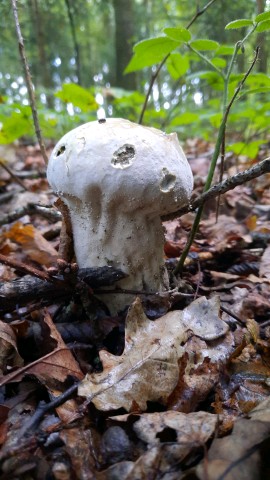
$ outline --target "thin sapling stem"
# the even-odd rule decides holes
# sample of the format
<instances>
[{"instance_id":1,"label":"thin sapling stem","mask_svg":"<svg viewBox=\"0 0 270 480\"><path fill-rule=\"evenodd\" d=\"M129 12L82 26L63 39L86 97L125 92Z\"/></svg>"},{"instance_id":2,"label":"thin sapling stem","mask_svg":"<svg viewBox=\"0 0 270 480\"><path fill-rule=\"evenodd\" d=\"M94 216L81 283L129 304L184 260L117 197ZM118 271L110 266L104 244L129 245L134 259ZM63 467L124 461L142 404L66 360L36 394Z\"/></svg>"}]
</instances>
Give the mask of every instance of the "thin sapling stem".
<instances>
[{"instance_id":1,"label":"thin sapling stem","mask_svg":"<svg viewBox=\"0 0 270 480\"><path fill-rule=\"evenodd\" d=\"M215 170L221 147L224 137L226 129L227 120L232 106L238 95L246 80L250 74L257 60L259 52L259 46L256 49L255 55L251 64L251 65L236 89L225 111L221 124L219 128L217 140L214 151L208 175L204 189L204 192L207 192L211 186ZM203 210L203 205L201 205L198 210L186 245L183 251L179 261L174 271L174 275L175 274L181 273L184 265L185 260L188 254L195 237L198 230Z\"/></svg>"},{"instance_id":2,"label":"thin sapling stem","mask_svg":"<svg viewBox=\"0 0 270 480\"><path fill-rule=\"evenodd\" d=\"M17 0L11 0L12 9L15 21L16 32L18 41L19 51L23 67L28 94L33 120L35 131L40 148L41 153L43 158L46 166L48 163L48 159L45 148L44 143L41 132L38 116L36 105L35 95L29 66L26 55L23 38L20 26L18 14L17 4Z\"/></svg>"}]
</instances>

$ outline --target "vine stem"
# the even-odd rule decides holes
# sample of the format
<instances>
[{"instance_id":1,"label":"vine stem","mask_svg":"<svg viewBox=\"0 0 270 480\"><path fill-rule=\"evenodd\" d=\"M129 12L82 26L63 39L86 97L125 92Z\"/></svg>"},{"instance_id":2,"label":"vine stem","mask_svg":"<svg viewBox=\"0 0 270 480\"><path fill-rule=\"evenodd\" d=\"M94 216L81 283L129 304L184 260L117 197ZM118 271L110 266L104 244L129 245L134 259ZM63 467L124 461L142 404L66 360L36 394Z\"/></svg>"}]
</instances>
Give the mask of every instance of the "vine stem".
<instances>
[{"instance_id":1,"label":"vine stem","mask_svg":"<svg viewBox=\"0 0 270 480\"><path fill-rule=\"evenodd\" d=\"M19 51L23 67L28 94L31 109L35 131L39 145L42 156L46 166L48 163L48 158L46 152L44 143L41 132L38 116L36 105L35 95L29 66L26 55L23 38L20 26L17 5L17 0L11 0L11 3L15 22L16 34L17 35Z\"/></svg>"},{"instance_id":2,"label":"vine stem","mask_svg":"<svg viewBox=\"0 0 270 480\"><path fill-rule=\"evenodd\" d=\"M170 53L164 57L164 58L158 66L156 71L152 74L147 92L145 98L141 113L138 122L140 124L142 124L143 119L149 100L153 87L154 83L158 76L160 71L166 62L170 55ZM197 18L203 14L216 0L210 0L200 11L199 9L185 28L189 29L193 23L197 20Z\"/></svg>"},{"instance_id":3,"label":"vine stem","mask_svg":"<svg viewBox=\"0 0 270 480\"><path fill-rule=\"evenodd\" d=\"M235 100L244 84L246 80L250 74L257 60L259 52L259 47L257 47L255 53L253 60L248 70L239 84L234 93L225 111L218 133L217 141L215 147L207 179L204 188L204 192L206 192L210 189L216 166L222 143L224 138L228 116L230 112L232 106ZM198 230L203 210L203 203L199 208L195 217L193 225L186 244L179 261L174 271L174 275L175 274L181 273L184 265L185 260L188 254L195 237ZM231 71L228 73L230 75Z\"/></svg>"}]
</instances>

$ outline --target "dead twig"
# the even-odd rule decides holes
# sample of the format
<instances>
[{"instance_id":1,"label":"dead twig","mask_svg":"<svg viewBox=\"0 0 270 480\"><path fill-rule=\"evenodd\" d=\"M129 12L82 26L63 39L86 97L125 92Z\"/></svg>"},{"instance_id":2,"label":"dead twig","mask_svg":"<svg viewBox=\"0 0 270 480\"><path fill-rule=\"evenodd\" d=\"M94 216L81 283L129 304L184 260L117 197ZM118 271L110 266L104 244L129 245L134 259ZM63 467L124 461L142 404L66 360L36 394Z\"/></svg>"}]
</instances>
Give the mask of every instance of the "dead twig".
<instances>
[{"instance_id":1,"label":"dead twig","mask_svg":"<svg viewBox=\"0 0 270 480\"><path fill-rule=\"evenodd\" d=\"M57 210L51 207L47 207L31 203L28 204L15 210L15 211L9 213L1 217L0 218L0 226L6 225L11 223L17 220L26 215L32 215L37 214L53 222L56 222L62 219L61 213Z\"/></svg>"},{"instance_id":2,"label":"dead twig","mask_svg":"<svg viewBox=\"0 0 270 480\"><path fill-rule=\"evenodd\" d=\"M20 438L22 438L26 435L30 435L34 431L37 429L43 418L47 413L62 405L74 395L77 391L78 387L78 383L75 383L70 387L62 394L54 398L51 402L47 403L41 402L38 406L35 412L28 422L27 421L25 425L22 429L20 433Z\"/></svg>"},{"instance_id":3,"label":"dead twig","mask_svg":"<svg viewBox=\"0 0 270 480\"><path fill-rule=\"evenodd\" d=\"M183 207L177 211L173 213L166 215L162 216L162 220L165 221L171 220L193 211L200 207L207 201L220 195L225 193L230 190L232 190L239 185L243 184L264 174L270 172L270 157L269 157L250 168L233 176L229 177L224 181L213 186L207 191L191 202L190 204Z\"/></svg>"},{"instance_id":4,"label":"dead twig","mask_svg":"<svg viewBox=\"0 0 270 480\"><path fill-rule=\"evenodd\" d=\"M1 158L0 160L0 164L3 169L7 171L11 178L17 183L25 190L27 191L27 189L26 187L21 180L21 179L16 176L5 163Z\"/></svg>"},{"instance_id":5,"label":"dead twig","mask_svg":"<svg viewBox=\"0 0 270 480\"><path fill-rule=\"evenodd\" d=\"M47 282L53 282L56 280L55 279L51 277L46 273L31 266L15 260L8 257L4 255L0 254L0 263L2 263L15 269L25 274L29 274Z\"/></svg>"}]
</instances>

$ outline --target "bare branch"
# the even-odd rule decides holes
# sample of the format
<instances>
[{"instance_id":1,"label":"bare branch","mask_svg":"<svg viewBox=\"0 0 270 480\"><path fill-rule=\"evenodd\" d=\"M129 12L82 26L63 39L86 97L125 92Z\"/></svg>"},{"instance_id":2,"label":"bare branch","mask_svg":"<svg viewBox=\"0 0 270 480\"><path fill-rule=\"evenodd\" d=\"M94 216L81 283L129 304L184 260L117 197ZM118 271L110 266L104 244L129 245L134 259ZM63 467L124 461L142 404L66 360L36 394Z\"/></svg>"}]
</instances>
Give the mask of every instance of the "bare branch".
<instances>
[{"instance_id":1,"label":"bare branch","mask_svg":"<svg viewBox=\"0 0 270 480\"><path fill-rule=\"evenodd\" d=\"M20 26L18 14L17 4L17 0L11 0L11 2L15 23L16 31L18 42L19 51L24 70L25 80L28 92L29 100L31 108L34 125L35 131L43 158L46 165L48 164L48 159L42 137L41 132L36 105L35 95L29 67L26 55L23 38Z\"/></svg>"},{"instance_id":2,"label":"bare branch","mask_svg":"<svg viewBox=\"0 0 270 480\"><path fill-rule=\"evenodd\" d=\"M270 157L269 157L250 168L233 176L229 177L225 180L213 186L199 197L190 203L190 204L183 207L174 213L162 216L162 221L167 221L181 216L185 214L193 211L200 207L207 201L220 195L225 193L230 190L232 190L237 186L245 183L266 173L270 173Z\"/></svg>"}]
</instances>

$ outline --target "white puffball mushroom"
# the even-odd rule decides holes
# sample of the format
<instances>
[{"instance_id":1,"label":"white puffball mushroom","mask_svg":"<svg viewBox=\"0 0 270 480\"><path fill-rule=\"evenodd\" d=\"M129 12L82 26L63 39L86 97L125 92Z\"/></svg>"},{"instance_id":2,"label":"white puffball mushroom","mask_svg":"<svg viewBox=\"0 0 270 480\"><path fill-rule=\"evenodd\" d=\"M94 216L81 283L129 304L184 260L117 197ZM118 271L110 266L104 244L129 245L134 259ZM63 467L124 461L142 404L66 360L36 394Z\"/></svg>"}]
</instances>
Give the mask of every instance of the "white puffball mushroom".
<instances>
[{"instance_id":1,"label":"white puffball mushroom","mask_svg":"<svg viewBox=\"0 0 270 480\"><path fill-rule=\"evenodd\" d=\"M175 133L168 135L156 129L142 126L121 118L110 118L105 121L94 121L83 125L67 133L56 145L49 160L47 178L52 188L68 207L72 225L76 258L79 268L92 267L112 266L128 274L126 278L116 283L120 288L153 292L168 288L168 280L163 258L164 237L161 216L175 211L188 202L193 186L193 179L190 167ZM99 296L107 303L111 313L115 313L130 303L134 297L119 293Z\"/></svg>"}]
</instances>

